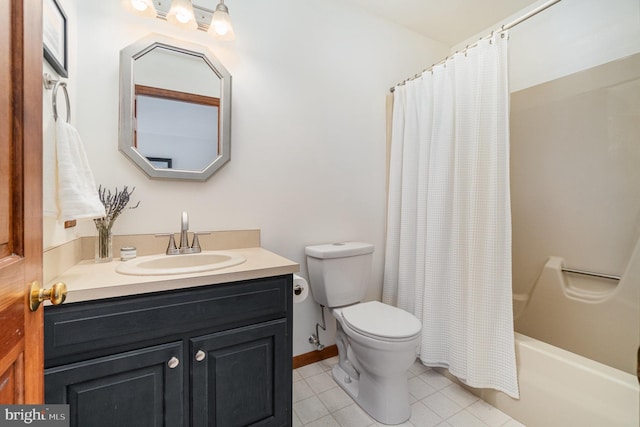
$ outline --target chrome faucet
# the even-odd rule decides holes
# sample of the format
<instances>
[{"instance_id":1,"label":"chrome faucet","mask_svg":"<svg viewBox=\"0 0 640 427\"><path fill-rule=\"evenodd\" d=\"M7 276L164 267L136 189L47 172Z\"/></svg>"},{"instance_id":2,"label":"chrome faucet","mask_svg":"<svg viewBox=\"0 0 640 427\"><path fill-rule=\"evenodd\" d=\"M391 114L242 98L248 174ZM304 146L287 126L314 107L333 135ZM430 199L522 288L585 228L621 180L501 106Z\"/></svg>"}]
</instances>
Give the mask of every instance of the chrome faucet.
<instances>
[{"instance_id":1,"label":"chrome faucet","mask_svg":"<svg viewBox=\"0 0 640 427\"><path fill-rule=\"evenodd\" d=\"M181 217L181 223L180 242L179 253L186 253L190 249L188 239L188 233L189 223L187 211L183 211Z\"/></svg>"},{"instance_id":2,"label":"chrome faucet","mask_svg":"<svg viewBox=\"0 0 640 427\"><path fill-rule=\"evenodd\" d=\"M193 239L191 245L189 245L188 237L189 225L188 215L187 212L183 211L181 217L180 246L176 248L176 245L173 233L168 234L169 238L169 243L166 252L167 255L187 254L194 253L201 253L201 248L198 237L199 234L208 234L210 233L196 232L193 233ZM167 236L167 234L158 234L155 236Z\"/></svg>"}]
</instances>

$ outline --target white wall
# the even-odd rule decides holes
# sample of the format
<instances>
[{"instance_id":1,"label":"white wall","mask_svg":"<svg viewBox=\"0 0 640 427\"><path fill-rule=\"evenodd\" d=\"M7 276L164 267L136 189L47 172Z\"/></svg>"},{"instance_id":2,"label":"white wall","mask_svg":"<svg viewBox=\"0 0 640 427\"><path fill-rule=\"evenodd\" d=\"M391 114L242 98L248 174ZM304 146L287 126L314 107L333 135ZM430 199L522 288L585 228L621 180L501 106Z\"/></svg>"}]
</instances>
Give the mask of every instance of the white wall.
<instances>
[{"instance_id":1,"label":"white wall","mask_svg":"<svg viewBox=\"0 0 640 427\"><path fill-rule=\"evenodd\" d=\"M446 55L446 47L335 0L246 0L228 2L238 40L228 43L214 41L206 33L182 31L158 19L141 18L128 13L115 1L60 0L71 19L71 67L69 84L72 95L73 122L82 136L97 183L107 187L136 186L133 199L142 201L138 209L123 213L114 227L115 234L178 232L180 211L188 211L192 230L262 229L262 246L300 263L306 278L304 245L358 239L376 244L374 280L367 298L379 298L382 277L385 217L385 97L390 86ZM118 51L151 31L208 46L233 76L232 123L231 161L205 183L151 180L118 151ZM310 298L294 308L294 355L313 350L306 340L320 317L316 304ZM45 220L45 248L72 239L76 234L89 235L94 231L92 222L79 223L78 230L65 232L52 220ZM332 334L324 334L326 345L333 342Z\"/></svg>"}]
</instances>

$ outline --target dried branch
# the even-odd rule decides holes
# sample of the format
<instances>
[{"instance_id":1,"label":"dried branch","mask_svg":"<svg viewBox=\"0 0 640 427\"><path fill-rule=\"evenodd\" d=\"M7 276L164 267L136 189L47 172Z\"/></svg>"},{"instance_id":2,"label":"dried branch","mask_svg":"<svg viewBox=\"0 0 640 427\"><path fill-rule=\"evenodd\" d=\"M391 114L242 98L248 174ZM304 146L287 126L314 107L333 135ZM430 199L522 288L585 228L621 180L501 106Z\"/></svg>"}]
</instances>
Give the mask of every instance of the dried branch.
<instances>
[{"instance_id":1,"label":"dried branch","mask_svg":"<svg viewBox=\"0 0 640 427\"><path fill-rule=\"evenodd\" d=\"M118 191L117 186L113 195L111 191L99 186L98 193L100 199L105 208L106 216L94 220L96 227L105 228L110 231L115 221L125 208L129 201L135 189L135 186L130 192L127 186L124 186L123 191ZM128 208L131 209L136 209L140 204L139 200L136 205Z\"/></svg>"}]
</instances>

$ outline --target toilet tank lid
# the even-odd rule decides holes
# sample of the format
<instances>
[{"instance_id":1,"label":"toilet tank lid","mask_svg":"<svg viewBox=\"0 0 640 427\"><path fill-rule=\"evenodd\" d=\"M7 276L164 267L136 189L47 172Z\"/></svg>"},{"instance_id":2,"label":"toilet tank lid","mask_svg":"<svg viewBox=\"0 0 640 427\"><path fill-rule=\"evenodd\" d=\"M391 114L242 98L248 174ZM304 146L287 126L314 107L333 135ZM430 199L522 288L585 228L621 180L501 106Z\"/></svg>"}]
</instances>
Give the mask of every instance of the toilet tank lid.
<instances>
[{"instance_id":1,"label":"toilet tank lid","mask_svg":"<svg viewBox=\"0 0 640 427\"><path fill-rule=\"evenodd\" d=\"M353 242L345 242L341 243L333 243L309 246L305 248L306 255L316 258L326 259L331 258L337 258L368 254L374 252L374 247L371 243Z\"/></svg>"}]
</instances>

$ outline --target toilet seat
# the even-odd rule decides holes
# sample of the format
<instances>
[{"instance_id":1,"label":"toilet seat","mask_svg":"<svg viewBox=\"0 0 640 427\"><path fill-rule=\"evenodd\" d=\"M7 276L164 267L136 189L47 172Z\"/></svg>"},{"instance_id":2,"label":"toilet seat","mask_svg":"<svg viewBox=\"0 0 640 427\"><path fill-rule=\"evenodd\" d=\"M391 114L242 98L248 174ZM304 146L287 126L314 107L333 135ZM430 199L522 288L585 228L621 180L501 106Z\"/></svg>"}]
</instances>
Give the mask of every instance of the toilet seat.
<instances>
[{"instance_id":1,"label":"toilet seat","mask_svg":"<svg viewBox=\"0 0 640 427\"><path fill-rule=\"evenodd\" d=\"M401 309L375 301L371 301L350 306L341 309L340 315L344 322L348 327L361 334L372 338L387 341L406 341L412 339L418 335L422 328L421 322L413 315Z\"/></svg>"}]
</instances>

